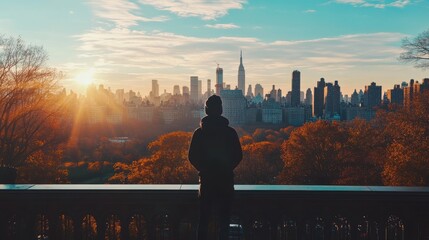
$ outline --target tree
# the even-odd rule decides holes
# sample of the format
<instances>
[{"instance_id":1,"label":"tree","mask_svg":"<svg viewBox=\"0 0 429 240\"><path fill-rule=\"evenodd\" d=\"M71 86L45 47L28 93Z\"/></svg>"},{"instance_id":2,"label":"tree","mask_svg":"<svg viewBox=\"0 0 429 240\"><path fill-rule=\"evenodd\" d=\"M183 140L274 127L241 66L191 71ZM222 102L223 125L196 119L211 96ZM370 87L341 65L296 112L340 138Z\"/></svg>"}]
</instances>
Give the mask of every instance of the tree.
<instances>
[{"instance_id":1,"label":"tree","mask_svg":"<svg viewBox=\"0 0 429 240\"><path fill-rule=\"evenodd\" d=\"M404 51L400 56L400 60L413 63L418 68L429 68L429 29L419 34L416 38L412 39L407 38L403 39L402 43L402 47Z\"/></svg>"},{"instance_id":2,"label":"tree","mask_svg":"<svg viewBox=\"0 0 429 240\"><path fill-rule=\"evenodd\" d=\"M193 167L188 160L188 150L192 134L188 132L172 132L161 136L157 139L149 144L148 148L150 152L150 156L133 162L130 164L120 163L114 164L115 174L110 180L110 182L121 183L150 183L154 184L169 183L198 183L198 176L197 172Z\"/></svg>"},{"instance_id":3,"label":"tree","mask_svg":"<svg viewBox=\"0 0 429 240\"><path fill-rule=\"evenodd\" d=\"M279 183L296 184L336 184L341 174L341 163L347 135L337 122L318 121L313 123L308 123L299 128L295 129L291 134L288 140L284 141L281 147L282 155L282 159L284 163L284 168L279 177Z\"/></svg>"},{"instance_id":4,"label":"tree","mask_svg":"<svg viewBox=\"0 0 429 240\"><path fill-rule=\"evenodd\" d=\"M386 131L391 139L391 143L388 147L387 152L387 156L382 175L384 184L389 185L429 186L429 158L427 152L429 148L429 90L415 96L409 108L403 108L385 117L387 122Z\"/></svg>"},{"instance_id":5,"label":"tree","mask_svg":"<svg viewBox=\"0 0 429 240\"><path fill-rule=\"evenodd\" d=\"M22 39L6 38L0 35L0 166L8 166L19 167L31 156L37 152L45 150L60 142L62 137L59 130L63 129L60 122L63 119L61 115L61 102L57 93L57 86L56 81L58 74L52 69L45 66L47 59L47 55L43 48L29 45L26 45Z\"/></svg>"},{"instance_id":6,"label":"tree","mask_svg":"<svg viewBox=\"0 0 429 240\"><path fill-rule=\"evenodd\" d=\"M242 146L243 150L243 158L238 166L235 171L236 177L236 182L246 184L276 184L276 178L284 166L280 157L280 150L279 145L266 141L262 142L252 143Z\"/></svg>"}]
</instances>

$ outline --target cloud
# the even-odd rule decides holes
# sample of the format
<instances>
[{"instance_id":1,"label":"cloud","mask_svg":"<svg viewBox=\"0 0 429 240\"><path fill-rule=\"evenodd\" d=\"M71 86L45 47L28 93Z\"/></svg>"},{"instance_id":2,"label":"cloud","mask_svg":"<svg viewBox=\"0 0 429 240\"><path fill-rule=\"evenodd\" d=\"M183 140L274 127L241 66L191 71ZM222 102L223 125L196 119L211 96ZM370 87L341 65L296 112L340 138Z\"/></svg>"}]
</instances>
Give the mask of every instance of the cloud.
<instances>
[{"instance_id":1,"label":"cloud","mask_svg":"<svg viewBox=\"0 0 429 240\"><path fill-rule=\"evenodd\" d=\"M124 27L124 28L136 25L140 22L160 22L168 20L168 18L164 16L160 16L151 18L140 16L137 13L140 7L136 4L127 0L87 0L89 4L93 7L94 14L98 17L109 21L114 23L118 27Z\"/></svg>"},{"instance_id":2,"label":"cloud","mask_svg":"<svg viewBox=\"0 0 429 240\"><path fill-rule=\"evenodd\" d=\"M396 59L400 50L396 45L405 35L397 33L380 33L347 35L330 38L325 38L294 41L285 41L265 42L256 38L232 37L205 38L201 37L191 37L165 32L153 32L135 31L117 28L109 30L97 29L75 37L82 43L79 49L82 59L91 59L91 63L98 61L100 68L113 69L118 72L127 72L131 70L151 79L160 73L170 79L187 79L189 75L197 74L208 77L212 76L216 62L220 63L224 68L226 79L236 79L236 69L238 65L239 49L243 49L246 69L250 70L255 78L265 78L272 74L280 74L290 68L301 68L313 71L328 72L337 69L341 70L367 66L380 66L396 64Z\"/></svg>"},{"instance_id":3,"label":"cloud","mask_svg":"<svg viewBox=\"0 0 429 240\"><path fill-rule=\"evenodd\" d=\"M343 4L350 4L355 6L366 7L382 8L391 7L403 8L411 3L411 0L388 0L384 1L376 0L334 0L335 2Z\"/></svg>"},{"instance_id":4,"label":"cloud","mask_svg":"<svg viewBox=\"0 0 429 240\"><path fill-rule=\"evenodd\" d=\"M246 0L140 0L140 3L150 5L160 10L164 10L169 11L182 17L199 17L205 20L211 20L219 18L227 14L229 10L236 9L242 9L244 4L246 3Z\"/></svg>"},{"instance_id":5,"label":"cloud","mask_svg":"<svg viewBox=\"0 0 429 240\"><path fill-rule=\"evenodd\" d=\"M220 29L231 29L240 28L240 26L230 23L228 24L206 24L205 26L209 28Z\"/></svg>"},{"instance_id":6,"label":"cloud","mask_svg":"<svg viewBox=\"0 0 429 240\"><path fill-rule=\"evenodd\" d=\"M317 11L313 9L307 9L309 10L305 10L304 13L314 13Z\"/></svg>"}]
</instances>

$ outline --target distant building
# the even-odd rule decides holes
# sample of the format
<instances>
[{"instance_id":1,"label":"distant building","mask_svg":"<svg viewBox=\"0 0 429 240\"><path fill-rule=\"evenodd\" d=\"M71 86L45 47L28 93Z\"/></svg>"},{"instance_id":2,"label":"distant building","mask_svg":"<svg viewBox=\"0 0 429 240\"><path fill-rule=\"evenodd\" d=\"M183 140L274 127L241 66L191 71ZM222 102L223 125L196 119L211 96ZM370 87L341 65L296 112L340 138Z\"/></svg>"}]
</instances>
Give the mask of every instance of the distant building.
<instances>
[{"instance_id":1,"label":"distant building","mask_svg":"<svg viewBox=\"0 0 429 240\"><path fill-rule=\"evenodd\" d=\"M317 87L314 88L314 96L313 113L314 117L318 118L322 118L323 117L325 101L324 93L324 89L326 84L324 78L321 78L320 81L317 82Z\"/></svg>"},{"instance_id":2,"label":"distant building","mask_svg":"<svg viewBox=\"0 0 429 240\"><path fill-rule=\"evenodd\" d=\"M174 85L173 90L173 95L180 95L180 86L178 85Z\"/></svg>"},{"instance_id":3,"label":"distant building","mask_svg":"<svg viewBox=\"0 0 429 240\"><path fill-rule=\"evenodd\" d=\"M224 89L226 90L222 90L220 96L222 100L223 110L223 116L225 116L229 121L231 125L241 125L245 123L246 121L245 116L246 118L246 113L247 101L244 96L241 90L228 90Z\"/></svg>"},{"instance_id":4,"label":"distant building","mask_svg":"<svg viewBox=\"0 0 429 240\"><path fill-rule=\"evenodd\" d=\"M197 103L199 100L199 93L198 95L199 87L199 83L198 76L191 76L190 79L190 100L195 103Z\"/></svg>"},{"instance_id":5,"label":"distant building","mask_svg":"<svg viewBox=\"0 0 429 240\"><path fill-rule=\"evenodd\" d=\"M394 104L401 106L404 104L404 91L399 84L395 84L393 89L388 89L387 92L387 98L389 102L389 103Z\"/></svg>"},{"instance_id":6,"label":"distant building","mask_svg":"<svg viewBox=\"0 0 429 240\"><path fill-rule=\"evenodd\" d=\"M211 96L212 95L211 92L212 92L211 87L211 79L207 79L207 91L206 96L207 98Z\"/></svg>"},{"instance_id":7,"label":"distant building","mask_svg":"<svg viewBox=\"0 0 429 240\"><path fill-rule=\"evenodd\" d=\"M283 90L279 89L277 91L276 101L279 102L281 102L282 98L282 91Z\"/></svg>"},{"instance_id":8,"label":"distant building","mask_svg":"<svg viewBox=\"0 0 429 240\"><path fill-rule=\"evenodd\" d=\"M242 51L240 51L240 63L238 71L238 86L237 84L238 90L241 90L243 94L245 91L245 70L243 65L242 56Z\"/></svg>"},{"instance_id":9,"label":"distant building","mask_svg":"<svg viewBox=\"0 0 429 240\"><path fill-rule=\"evenodd\" d=\"M292 74L292 88L291 103L290 103L292 107L299 106L301 102L300 99L300 73L298 70L294 70Z\"/></svg>"},{"instance_id":10,"label":"distant building","mask_svg":"<svg viewBox=\"0 0 429 240\"><path fill-rule=\"evenodd\" d=\"M414 94L414 79L411 79L409 85L403 88L404 92L404 106L409 107L413 98Z\"/></svg>"},{"instance_id":11,"label":"distant building","mask_svg":"<svg viewBox=\"0 0 429 240\"><path fill-rule=\"evenodd\" d=\"M375 82L372 82L370 86L365 86L364 99L364 106L370 109L381 104L382 94L382 90L381 86L377 86Z\"/></svg>"},{"instance_id":12,"label":"distant building","mask_svg":"<svg viewBox=\"0 0 429 240\"><path fill-rule=\"evenodd\" d=\"M300 126L304 124L305 122L305 108L302 106L299 106L295 107L289 107L284 109L285 114L285 118L288 125L295 126Z\"/></svg>"},{"instance_id":13,"label":"distant building","mask_svg":"<svg viewBox=\"0 0 429 240\"><path fill-rule=\"evenodd\" d=\"M349 121L354 119L357 118L366 120L370 120L375 117L376 111L372 109L370 109L363 107L356 106L346 107L346 115L345 119Z\"/></svg>"},{"instance_id":14,"label":"distant building","mask_svg":"<svg viewBox=\"0 0 429 240\"><path fill-rule=\"evenodd\" d=\"M246 109L246 113L245 122L249 124L253 124L256 123L258 110L256 107L251 107Z\"/></svg>"},{"instance_id":15,"label":"distant building","mask_svg":"<svg viewBox=\"0 0 429 240\"><path fill-rule=\"evenodd\" d=\"M276 102L275 99L271 98L267 98L262 104L262 109L261 107L262 115L262 122L265 123L279 124L282 123L283 119L282 109L280 105L280 103Z\"/></svg>"},{"instance_id":16,"label":"distant building","mask_svg":"<svg viewBox=\"0 0 429 240\"><path fill-rule=\"evenodd\" d=\"M256 84L255 87L255 94L254 92L255 97L259 95L260 96L263 98L264 98L264 91L263 87L259 84Z\"/></svg>"},{"instance_id":17,"label":"distant building","mask_svg":"<svg viewBox=\"0 0 429 240\"><path fill-rule=\"evenodd\" d=\"M197 98L198 100L196 101L201 102L202 100L202 80L198 80L198 87Z\"/></svg>"},{"instance_id":18,"label":"distant building","mask_svg":"<svg viewBox=\"0 0 429 240\"><path fill-rule=\"evenodd\" d=\"M159 86L158 81L154 79L153 81L152 79L152 90L150 95L152 96L150 97L158 97L159 95Z\"/></svg>"},{"instance_id":19,"label":"distant building","mask_svg":"<svg viewBox=\"0 0 429 240\"><path fill-rule=\"evenodd\" d=\"M359 96L356 90L357 89L355 89L351 96L351 105L354 106L358 106L360 105Z\"/></svg>"},{"instance_id":20,"label":"distant building","mask_svg":"<svg viewBox=\"0 0 429 240\"><path fill-rule=\"evenodd\" d=\"M325 110L324 115L327 120L337 114L339 115L340 113L340 95L341 93L339 84L338 86L338 81L335 81L333 85L332 83L327 83L325 87L325 93L324 91L325 101Z\"/></svg>"},{"instance_id":21,"label":"distant building","mask_svg":"<svg viewBox=\"0 0 429 240\"><path fill-rule=\"evenodd\" d=\"M310 88L308 88L306 92L305 103L305 105L312 105L313 101L313 97L312 92Z\"/></svg>"},{"instance_id":22,"label":"distant building","mask_svg":"<svg viewBox=\"0 0 429 240\"><path fill-rule=\"evenodd\" d=\"M249 84L248 89L246 95L247 98L250 99L254 97L252 90L252 85Z\"/></svg>"},{"instance_id":23,"label":"distant building","mask_svg":"<svg viewBox=\"0 0 429 240\"><path fill-rule=\"evenodd\" d=\"M223 81L223 69L218 67L220 66L218 65L216 69L216 86L215 84L216 91L216 95L220 96L220 94L223 89L224 82Z\"/></svg>"},{"instance_id":24,"label":"distant building","mask_svg":"<svg viewBox=\"0 0 429 240\"><path fill-rule=\"evenodd\" d=\"M277 92L275 88L275 85L272 85L272 90L270 91L269 98L276 100L277 94Z\"/></svg>"}]
</instances>

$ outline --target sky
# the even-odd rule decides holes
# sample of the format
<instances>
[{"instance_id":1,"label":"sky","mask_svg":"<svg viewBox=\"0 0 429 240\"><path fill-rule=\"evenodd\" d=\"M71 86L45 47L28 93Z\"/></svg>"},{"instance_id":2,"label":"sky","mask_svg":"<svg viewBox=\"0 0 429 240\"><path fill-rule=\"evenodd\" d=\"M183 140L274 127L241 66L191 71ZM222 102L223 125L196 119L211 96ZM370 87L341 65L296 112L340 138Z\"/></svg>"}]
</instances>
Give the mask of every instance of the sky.
<instances>
[{"instance_id":1,"label":"sky","mask_svg":"<svg viewBox=\"0 0 429 240\"><path fill-rule=\"evenodd\" d=\"M292 70L301 71L301 92L313 87L322 76L328 82L339 81L343 94L351 94L354 89L363 89L372 82L382 85L384 91L404 81L429 77L429 71L415 68L410 64L397 61L401 50L401 40L407 37L412 38L429 28L428 14L429 10L429 1L425 0L224 0L16 0L11 1L0 1L0 34L9 37L20 37L30 44L43 46L49 56L48 65L65 74L59 83L68 89L83 93L87 83L101 84L114 90L121 89L138 91L143 95L149 95L152 79L158 79L161 91L173 92L173 85L190 86L190 76L198 76L206 90L206 79L211 79L214 83L217 64L224 69L224 81L234 88L237 84L240 50L243 50L243 62L246 73L246 90L248 85L261 84L267 93L274 85L285 93L291 90Z\"/></svg>"}]
</instances>

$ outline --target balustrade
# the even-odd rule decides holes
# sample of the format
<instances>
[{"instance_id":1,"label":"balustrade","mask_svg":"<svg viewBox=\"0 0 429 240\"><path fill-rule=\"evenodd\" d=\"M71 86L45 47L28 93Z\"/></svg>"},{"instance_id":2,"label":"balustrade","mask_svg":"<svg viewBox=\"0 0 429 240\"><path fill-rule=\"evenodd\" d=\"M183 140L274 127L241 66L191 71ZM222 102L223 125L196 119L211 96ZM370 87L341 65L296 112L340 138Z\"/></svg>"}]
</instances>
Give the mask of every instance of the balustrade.
<instances>
[{"instance_id":1,"label":"balustrade","mask_svg":"<svg viewBox=\"0 0 429 240\"><path fill-rule=\"evenodd\" d=\"M11 240L49 239L54 240L138 240L144 239L167 240L188 240L195 239L198 215L197 185L0 185L0 239ZM413 187L326 186L243 185L237 185L230 225L230 239L244 239L248 240L261 239L298 240L420 240L429 239L429 188ZM216 226L211 223L210 231L215 232Z\"/></svg>"}]
</instances>

